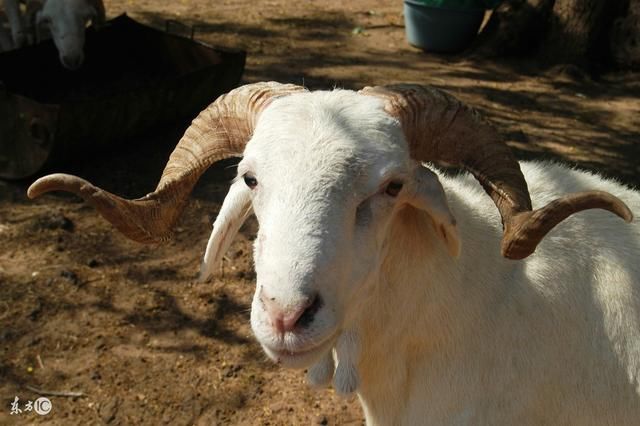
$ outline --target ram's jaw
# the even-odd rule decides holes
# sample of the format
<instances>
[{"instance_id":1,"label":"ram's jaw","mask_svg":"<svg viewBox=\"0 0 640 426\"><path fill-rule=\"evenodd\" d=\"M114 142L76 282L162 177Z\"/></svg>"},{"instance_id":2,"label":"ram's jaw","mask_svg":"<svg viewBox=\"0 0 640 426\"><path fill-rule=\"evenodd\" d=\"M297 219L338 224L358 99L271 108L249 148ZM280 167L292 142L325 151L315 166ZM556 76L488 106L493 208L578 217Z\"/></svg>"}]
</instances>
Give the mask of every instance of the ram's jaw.
<instances>
[{"instance_id":1,"label":"ram's jaw","mask_svg":"<svg viewBox=\"0 0 640 426\"><path fill-rule=\"evenodd\" d=\"M261 344L264 351L271 360L286 368L299 369L304 369L309 368L317 363L334 347L337 339L337 333L331 336L330 338L319 345L307 349L299 350L287 350L289 349L276 350L262 343Z\"/></svg>"}]
</instances>

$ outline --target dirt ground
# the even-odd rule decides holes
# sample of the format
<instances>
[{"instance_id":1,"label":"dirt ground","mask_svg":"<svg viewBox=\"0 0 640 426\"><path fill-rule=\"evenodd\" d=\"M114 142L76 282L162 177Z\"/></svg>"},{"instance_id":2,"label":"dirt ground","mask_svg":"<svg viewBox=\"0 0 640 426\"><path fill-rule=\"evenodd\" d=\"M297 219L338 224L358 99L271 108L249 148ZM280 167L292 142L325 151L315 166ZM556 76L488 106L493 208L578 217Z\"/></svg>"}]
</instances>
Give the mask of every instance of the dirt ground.
<instances>
[{"instance_id":1,"label":"dirt ground","mask_svg":"<svg viewBox=\"0 0 640 426\"><path fill-rule=\"evenodd\" d=\"M172 242L162 246L143 246L124 239L84 203L72 196L57 193L29 202L24 194L30 181L0 183L0 424L174 424L270 424L363 424L357 399L343 400L331 390L312 390L305 384L303 372L284 370L269 362L253 338L249 325L249 309L254 283L250 251L257 224L246 224L226 257L220 275L208 284L195 281L212 222L235 170L227 163L214 166L199 183ZM196 37L212 44L247 49L248 56L244 82L275 80L303 84L313 89L338 87L353 88L395 82L418 82L444 88L486 113L521 158L550 158L592 169L634 185L640 184L640 75L623 73L609 74L595 82L571 66L536 72L524 60L509 63L426 54L405 44L400 0L301 1L106 0L109 17L125 12L134 18L162 29L167 18L197 26ZM133 198L153 190L167 156L185 127L173 125L126 144L128 149L66 165L64 171L78 174L109 190ZM10 415L11 403L17 395L22 404L39 396L32 389L83 392L83 397L50 396L54 410L45 417L32 412Z\"/></svg>"}]
</instances>

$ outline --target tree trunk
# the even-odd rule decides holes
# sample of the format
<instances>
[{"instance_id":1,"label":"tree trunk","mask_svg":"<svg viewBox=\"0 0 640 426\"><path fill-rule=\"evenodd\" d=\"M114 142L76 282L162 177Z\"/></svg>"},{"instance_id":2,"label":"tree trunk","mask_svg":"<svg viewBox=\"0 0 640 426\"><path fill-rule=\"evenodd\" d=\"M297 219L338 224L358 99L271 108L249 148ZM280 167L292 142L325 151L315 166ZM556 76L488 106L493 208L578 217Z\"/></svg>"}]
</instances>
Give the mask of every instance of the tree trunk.
<instances>
[{"instance_id":1,"label":"tree trunk","mask_svg":"<svg viewBox=\"0 0 640 426\"><path fill-rule=\"evenodd\" d=\"M485 28L480 35L475 46L475 50L482 54L490 56L522 56L527 55L541 43L540 36L546 33L548 23L546 18L555 0L506 0L496 8Z\"/></svg>"},{"instance_id":2,"label":"tree trunk","mask_svg":"<svg viewBox=\"0 0 640 426\"><path fill-rule=\"evenodd\" d=\"M492 56L533 56L539 65L575 64L595 72L608 67L613 63L621 63L616 57L624 58L627 53L634 50L632 32L636 38L639 31L637 23L640 19L640 6L640 0L507 0L494 11L490 20L476 44L476 48L479 53ZM618 41L612 42L616 36Z\"/></svg>"},{"instance_id":3,"label":"tree trunk","mask_svg":"<svg viewBox=\"0 0 640 426\"><path fill-rule=\"evenodd\" d=\"M631 0L627 14L619 17L614 20L613 26L610 37L610 43L613 62L620 68L627 69L640 70L640 0Z\"/></svg>"}]
</instances>

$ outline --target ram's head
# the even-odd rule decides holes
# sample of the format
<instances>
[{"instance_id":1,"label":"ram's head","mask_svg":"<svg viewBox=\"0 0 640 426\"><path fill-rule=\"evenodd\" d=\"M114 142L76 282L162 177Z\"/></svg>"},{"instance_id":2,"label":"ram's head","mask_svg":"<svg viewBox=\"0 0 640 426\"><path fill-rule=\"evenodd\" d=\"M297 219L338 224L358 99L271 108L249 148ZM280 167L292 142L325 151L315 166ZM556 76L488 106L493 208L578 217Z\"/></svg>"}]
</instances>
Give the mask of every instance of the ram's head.
<instances>
[{"instance_id":1,"label":"ram's head","mask_svg":"<svg viewBox=\"0 0 640 426\"><path fill-rule=\"evenodd\" d=\"M60 61L65 68L76 71L83 63L84 59L85 29L89 22L98 25L105 22L105 11L102 0L28 0L27 5L27 11L28 19L34 22L37 37L42 38L44 33L49 33L53 39L59 54Z\"/></svg>"},{"instance_id":2,"label":"ram's head","mask_svg":"<svg viewBox=\"0 0 640 426\"><path fill-rule=\"evenodd\" d=\"M255 247L257 285L252 306L252 326L267 355L290 366L308 366L331 347L348 320L348 309L355 295L375 275L385 253L388 226L398 212L408 208L422 211L430 218L442 249L457 257L460 247L455 223L437 176L421 165L425 160L464 166L478 179L497 205L505 227L502 250L506 257L521 258L531 254L540 240L555 225L574 212L593 207L605 208L629 220L632 215L620 201L607 194L594 192L570 195L532 213L527 187L517 162L495 133L477 114L446 94L433 89L407 85L369 88L359 91L309 92L300 87L269 82L243 86L218 99L195 119L172 154L156 191L138 200L126 200L102 190L75 176L51 175L36 181L29 190L30 198L51 190L66 190L79 194L128 237L145 243L167 240L198 178L214 162L232 156L243 156L238 166L238 174L221 208L205 254L201 276L209 277L247 215L253 210L260 225Z\"/></svg>"}]
</instances>

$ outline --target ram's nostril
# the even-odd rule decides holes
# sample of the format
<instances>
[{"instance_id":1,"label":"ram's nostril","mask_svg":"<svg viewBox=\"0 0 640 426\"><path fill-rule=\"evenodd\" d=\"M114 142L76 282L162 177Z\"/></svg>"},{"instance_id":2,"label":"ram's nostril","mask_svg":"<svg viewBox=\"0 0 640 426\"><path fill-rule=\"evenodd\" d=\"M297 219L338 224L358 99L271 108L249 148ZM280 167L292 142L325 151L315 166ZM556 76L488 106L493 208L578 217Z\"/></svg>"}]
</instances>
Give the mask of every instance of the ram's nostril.
<instances>
[{"instance_id":1,"label":"ram's nostril","mask_svg":"<svg viewBox=\"0 0 640 426\"><path fill-rule=\"evenodd\" d=\"M309 296L304 298L294 305L286 307L282 307L278 302L275 297L271 297L260 288L259 301L269 317L270 323L277 333L282 335L286 332L293 332L295 328L308 326L313 320L315 315L322 305L322 301L320 297L316 295Z\"/></svg>"},{"instance_id":2,"label":"ram's nostril","mask_svg":"<svg viewBox=\"0 0 640 426\"><path fill-rule=\"evenodd\" d=\"M323 303L321 298L318 294L310 298L309 304L302 314L295 323L296 327L300 327L303 328L308 326L314 319L315 315L322 306Z\"/></svg>"}]
</instances>

